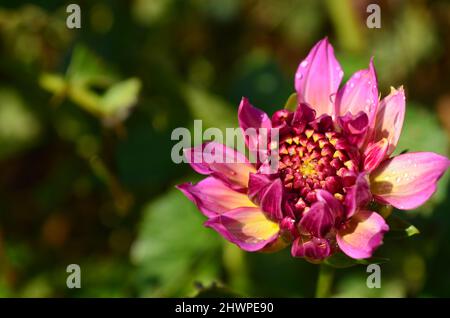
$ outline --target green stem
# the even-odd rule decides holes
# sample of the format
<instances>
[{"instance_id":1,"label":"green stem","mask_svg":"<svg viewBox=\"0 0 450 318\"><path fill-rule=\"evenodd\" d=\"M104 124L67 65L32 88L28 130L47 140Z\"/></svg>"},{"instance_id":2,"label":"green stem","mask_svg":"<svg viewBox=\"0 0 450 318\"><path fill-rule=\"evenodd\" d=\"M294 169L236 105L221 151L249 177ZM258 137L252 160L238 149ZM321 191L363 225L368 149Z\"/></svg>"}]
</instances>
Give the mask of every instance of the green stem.
<instances>
[{"instance_id":1,"label":"green stem","mask_svg":"<svg viewBox=\"0 0 450 318\"><path fill-rule=\"evenodd\" d=\"M223 252L223 256L224 266L230 279L229 285L233 290L237 290L242 291L245 293L249 293L249 284L247 272L247 266L244 252L229 242L225 242Z\"/></svg>"},{"instance_id":2,"label":"green stem","mask_svg":"<svg viewBox=\"0 0 450 318\"><path fill-rule=\"evenodd\" d=\"M320 267L319 272L316 289L316 298L323 298L330 297L330 293L331 291L334 274L334 269L330 266L321 263Z\"/></svg>"}]
</instances>

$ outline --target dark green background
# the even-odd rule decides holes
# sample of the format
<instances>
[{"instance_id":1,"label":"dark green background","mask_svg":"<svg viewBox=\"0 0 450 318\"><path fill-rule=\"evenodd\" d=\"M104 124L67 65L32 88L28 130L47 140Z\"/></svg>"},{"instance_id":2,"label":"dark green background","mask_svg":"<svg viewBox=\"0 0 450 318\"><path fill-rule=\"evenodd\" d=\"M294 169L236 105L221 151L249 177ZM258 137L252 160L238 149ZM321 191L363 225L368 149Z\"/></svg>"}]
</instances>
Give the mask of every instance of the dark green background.
<instances>
[{"instance_id":1,"label":"dark green background","mask_svg":"<svg viewBox=\"0 0 450 318\"><path fill-rule=\"evenodd\" d=\"M81 1L82 27L79 31L66 29L65 1L42 1L1 1L0 10L0 297L28 297L69 296L121 297L192 296L216 284L232 294L255 296L313 296L318 266L290 257L289 250L273 254L251 254L242 252L202 225L205 219L183 195L174 189L174 184L199 179L187 165L174 165L170 159L171 131L177 127L192 127L193 119L203 119L205 127L233 127L237 125L236 110L241 96L248 96L252 103L270 113L282 106L293 89L294 73L299 62L316 42L328 34L347 77L356 70L367 67L370 57L374 54L381 95L388 95L390 86L404 85L407 93L406 119L398 150L424 150L447 154L450 129L450 1L323 1L249 0L179 1L175 0ZM365 266L337 270L332 290L332 296L421 297L450 296L450 200L448 174L440 181L438 193L424 206L414 211L394 212L418 227L422 233L405 240L387 237L377 255L391 260L382 265L382 289L367 289ZM72 263L80 264L82 273L82 289L66 289L66 266ZM366 5L375 2L381 6L382 29L367 29L366 24Z\"/></svg>"}]
</instances>

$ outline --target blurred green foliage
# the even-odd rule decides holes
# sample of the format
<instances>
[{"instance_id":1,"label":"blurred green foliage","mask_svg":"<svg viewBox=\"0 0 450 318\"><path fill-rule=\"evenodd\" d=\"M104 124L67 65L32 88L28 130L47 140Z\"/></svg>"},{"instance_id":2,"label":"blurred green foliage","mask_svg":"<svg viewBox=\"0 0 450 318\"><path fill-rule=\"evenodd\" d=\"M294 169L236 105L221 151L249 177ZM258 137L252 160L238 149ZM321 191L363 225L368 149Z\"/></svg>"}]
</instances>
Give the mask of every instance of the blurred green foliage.
<instances>
[{"instance_id":1,"label":"blurred green foliage","mask_svg":"<svg viewBox=\"0 0 450 318\"><path fill-rule=\"evenodd\" d=\"M174 144L170 137L175 127L193 128L193 119L202 119L205 127L237 127L237 106L241 96L247 96L254 104L270 113L282 107L293 90L293 77L297 64L317 40L328 34L348 78L352 72L367 66L370 57L374 55L382 95L388 94L390 86L404 85L407 92L407 113L398 151L433 151L448 155L450 115L450 3L446 1L375 1L381 6L382 29L368 29L365 23L367 5L373 1L216 0L212 1L143 0L79 1L82 14L82 29L69 31L65 25L67 1L0 1L0 297L89 296L93 297L229 295L305 297L314 295L318 266L290 257L289 250L271 254L244 253L202 225L204 217L173 185L198 178L187 166L173 164L169 155ZM423 207L411 212L393 211L389 219L396 229L375 256L382 268L382 289L367 289L365 266L351 263L341 255L329 261L342 268L336 271L332 292L334 297L417 297L450 296L450 248L450 190L448 174L441 180L437 194ZM82 289L66 288L66 266L72 263L80 264L82 272Z\"/></svg>"}]
</instances>

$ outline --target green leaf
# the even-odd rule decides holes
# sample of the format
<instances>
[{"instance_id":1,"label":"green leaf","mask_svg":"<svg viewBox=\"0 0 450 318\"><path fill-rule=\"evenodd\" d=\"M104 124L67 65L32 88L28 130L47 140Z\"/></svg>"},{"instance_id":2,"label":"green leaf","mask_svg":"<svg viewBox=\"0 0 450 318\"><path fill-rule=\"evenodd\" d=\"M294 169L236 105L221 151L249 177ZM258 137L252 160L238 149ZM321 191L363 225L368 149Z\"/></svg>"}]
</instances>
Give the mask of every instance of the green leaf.
<instances>
[{"instance_id":1,"label":"green leaf","mask_svg":"<svg viewBox=\"0 0 450 318\"><path fill-rule=\"evenodd\" d=\"M185 85L182 91L190 111L195 119L200 119L204 121L204 126L211 127L215 127L225 131L225 128L230 128L237 127L237 108L234 108L228 103L218 96L209 93L199 88L189 85Z\"/></svg>"},{"instance_id":2,"label":"green leaf","mask_svg":"<svg viewBox=\"0 0 450 318\"><path fill-rule=\"evenodd\" d=\"M298 102L298 97L297 93L294 93L290 95L285 104L284 108L291 111L295 111L297 107Z\"/></svg>"},{"instance_id":3,"label":"green leaf","mask_svg":"<svg viewBox=\"0 0 450 318\"><path fill-rule=\"evenodd\" d=\"M0 87L0 158L5 158L16 153L29 148L36 143L40 135L41 130L41 126L34 113L27 107L22 98L16 90Z\"/></svg>"},{"instance_id":4,"label":"green leaf","mask_svg":"<svg viewBox=\"0 0 450 318\"><path fill-rule=\"evenodd\" d=\"M43 73L39 78L39 85L46 90L54 94L55 95L60 95L64 94L64 92L67 86L65 78L61 75L49 73Z\"/></svg>"},{"instance_id":5,"label":"green leaf","mask_svg":"<svg viewBox=\"0 0 450 318\"><path fill-rule=\"evenodd\" d=\"M190 111L194 120L202 120L202 126L203 130L210 128L218 129L221 133L222 140L216 140L214 141L232 146L243 144L243 140L242 135L239 129L237 118L237 108L232 106L220 97L209 93L199 88L189 85L185 85L182 91ZM230 138L234 136L226 136L231 132L227 132L227 128L232 129L235 138Z\"/></svg>"},{"instance_id":6,"label":"green leaf","mask_svg":"<svg viewBox=\"0 0 450 318\"><path fill-rule=\"evenodd\" d=\"M356 260L357 264L363 265L376 264L381 264L389 262L390 260L389 258L379 257L372 257L368 259L362 259Z\"/></svg>"},{"instance_id":7,"label":"green leaf","mask_svg":"<svg viewBox=\"0 0 450 318\"><path fill-rule=\"evenodd\" d=\"M108 69L94 53L82 46L77 46L74 50L70 64L64 77L58 74L42 73L39 79L39 85L59 98L67 96L73 102L85 110L103 120L108 125L114 125L127 118L131 108L137 102L139 93L141 88L141 81L137 78L131 78L117 82L116 76ZM104 93L97 93L98 89L104 90Z\"/></svg>"},{"instance_id":8,"label":"green leaf","mask_svg":"<svg viewBox=\"0 0 450 318\"><path fill-rule=\"evenodd\" d=\"M102 112L106 118L116 120L124 119L122 117L127 116L130 108L137 102L139 93L141 88L141 83L139 79L135 78L130 78L130 79L122 81L111 86L101 98Z\"/></svg>"},{"instance_id":9,"label":"green leaf","mask_svg":"<svg viewBox=\"0 0 450 318\"><path fill-rule=\"evenodd\" d=\"M218 285L214 283L207 287L200 286L199 291L195 296L197 298L231 298L242 297L243 295L238 294L225 287L221 286L218 286Z\"/></svg>"},{"instance_id":10,"label":"green leaf","mask_svg":"<svg viewBox=\"0 0 450 318\"><path fill-rule=\"evenodd\" d=\"M367 259L353 259L349 257L343 253L336 253L330 257L325 260L324 263L330 266L337 268L348 268L356 265L360 265L379 264L389 261L389 259L380 257L374 257Z\"/></svg>"},{"instance_id":11,"label":"green leaf","mask_svg":"<svg viewBox=\"0 0 450 318\"><path fill-rule=\"evenodd\" d=\"M140 290L141 296L187 296L192 295L196 292L195 285L199 283L207 285L213 283L219 275L221 258L221 240L215 232L203 226L205 219L198 210L179 190L174 189L166 195L149 204L144 208L142 221L137 239L133 245L131 252L131 260L138 268L138 281L141 282Z\"/></svg>"},{"instance_id":12,"label":"green leaf","mask_svg":"<svg viewBox=\"0 0 450 318\"><path fill-rule=\"evenodd\" d=\"M111 83L116 79L115 76L99 57L96 56L93 52L83 45L77 45L74 49L72 54L70 63L67 69L65 76L68 82L77 85L87 86L92 84L105 86Z\"/></svg>"},{"instance_id":13,"label":"green leaf","mask_svg":"<svg viewBox=\"0 0 450 318\"><path fill-rule=\"evenodd\" d=\"M390 228L390 231L385 235L386 239L397 239L409 237L413 236L420 233L420 232L415 226L395 215L391 215L387 220L387 222Z\"/></svg>"},{"instance_id":14,"label":"green leaf","mask_svg":"<svg viewBox=\"0 0 450 318\"><path fill-rule=\"evenodd\" d=\"M358 264L357 261L349 257L342 253L337 253L325 259L324 263L330 266L337 268L346 268L354 266Z\"/></svg>"},{"instance_id":15,"label":"green leaf","mask_svg":"<svg viewBox=\"0 0 450 318\"><path fill-rule=\"evenodd\" d=\"M387 205L379 203L375 201L371 201L373 202L370 202L369 207L368 207L370 211L375 211L379 214L385 219L387 219L391 214L393 210L393 208L391 205Z\"/></svg>"},{"instance_id":16,"label":"green leaf","mask_svg":"<svg viewBox=\"0 0 450 318\"><path fill-rule=\"evenodd\" d=\"M351 52L360 51L365 45L364 26L360 21L358 16L352 8L353 2L348 0L340 1L327 0L325 3L327 10L329 14L339 41L339 46L347 52Z\"/></svg>"}]
</instances>

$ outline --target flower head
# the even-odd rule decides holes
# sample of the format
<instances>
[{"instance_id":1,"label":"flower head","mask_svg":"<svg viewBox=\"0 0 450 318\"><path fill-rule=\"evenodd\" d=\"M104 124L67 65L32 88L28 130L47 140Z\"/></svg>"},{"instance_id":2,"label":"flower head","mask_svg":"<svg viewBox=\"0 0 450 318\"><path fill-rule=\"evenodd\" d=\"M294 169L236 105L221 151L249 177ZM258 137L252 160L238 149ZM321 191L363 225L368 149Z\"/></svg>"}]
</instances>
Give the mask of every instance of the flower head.
<instances>
[{"instance_id":1,"label":"flower head","mask_svg":"<svg viewBox=\"0 0 450 318\"><path fill-rule=\"evenodd\" d=\"M326 38L317 43L298 67L295 78L295 85L298 101L295 111L283 109L276 112L270 117L262 111L252 106L246 98L242 99L238 113L239 123L243 131L252 128L278 129L279 135L276 149L277 165L275 171L267 172L267 160L273 144L259 135L244 135L249 149L265 149L255 164L250 163L245 156L226 146L212 142L184 151L194 171L209 176L196 185L188 183L177 186L208 218L205 225L214 229L225 238L247 251L275 251L290 245L292 256L320 261L340 251L355 259L369 258L382 242L384 233L390 229L383 217L369 208L372 201L402 209L414 209L429 199L436 189L436 183L450 165L448 158L429 152L408 153L391 157L400 136L405 112L405 94L403 88L393 89L389 95L379 101L376 75L372 59L368 68L357 72L340 88L343 72L334 55L333 49ZM207 147L218 157L235 159L221 162L201 160Z\"/></svg>"}]
</instances>

